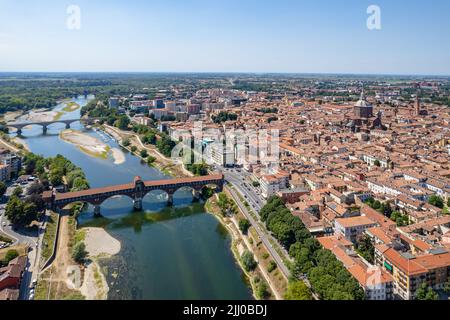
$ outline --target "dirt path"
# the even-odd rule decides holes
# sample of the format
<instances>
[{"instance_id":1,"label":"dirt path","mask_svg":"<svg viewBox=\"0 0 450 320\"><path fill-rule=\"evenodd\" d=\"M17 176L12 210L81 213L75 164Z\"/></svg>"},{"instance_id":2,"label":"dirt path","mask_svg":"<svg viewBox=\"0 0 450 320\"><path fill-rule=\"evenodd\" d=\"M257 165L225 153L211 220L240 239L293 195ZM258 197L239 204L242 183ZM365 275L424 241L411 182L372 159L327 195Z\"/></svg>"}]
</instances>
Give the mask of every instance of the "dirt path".
<instances>
[{"instance_id":1,"label":"dirt path","mask_svg":"<svg viewBox=\"0 0 450 320\"><path fill-rule=\"evenodd\" d=\"M69 250L69 244L70 238L69 229L68 216L62 216L60 224L60 229L59 240L57 246L57 255L53 264L54 269L52 280L53 282L57 281L56 293L56 297L60 297L60 290L66 290L66 288L61 288L62 286L66 286L67 278L67 268L75 264L72 260Z\"/></svg>"},{"instance_id":2,"label":"dirt path","mask_svg":"<svg viewBox=\"0 0 450 320\"><path fill-rule=\"evenodd\" d=\"M49 270L50 275L43 279L49 282L48 298L54 300L58 300L64 298L68 293L75 289L78 289L71 286L69 288L68 284L73 283L73 279L70 279L69 271L78 267L72 259L70 249L70 231L69 216L62 216L60 223L59 237L57 245L56 257Z\"/></svg>"}]
</instances>

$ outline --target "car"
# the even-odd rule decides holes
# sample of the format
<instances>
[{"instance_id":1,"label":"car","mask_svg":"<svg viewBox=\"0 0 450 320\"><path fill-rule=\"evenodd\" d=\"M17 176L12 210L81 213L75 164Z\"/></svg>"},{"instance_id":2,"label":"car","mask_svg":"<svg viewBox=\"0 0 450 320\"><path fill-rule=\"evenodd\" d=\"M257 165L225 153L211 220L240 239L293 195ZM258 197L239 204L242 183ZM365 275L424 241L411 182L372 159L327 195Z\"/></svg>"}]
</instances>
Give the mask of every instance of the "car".
<instances>
[{"instance_id":1,"label":"car","mask_svg":"<svg viewBox=\"0 0 450 320\"><path fill-rule=\"evenodd\" d=\"M2 225L4 227L6 227L7 223L6 225L6 222L3 222Z\"/></svg>"},{"instance_id":2,"label":"car","mask_svg":"<svg viewBox=\"0 0 450 320\"><path fill-rule=\"evenodd\" d=\"M30 294L29 296L29 300L34 300L34 294Z\"/></svg>"},{"instance_id":3,"label":"car","mask_svg":"<svg viewBox=\"0 0 450 320\"><path fill-rule=\"evenodd\" d=\"M32 282L32 287L34 288L35 287L37 283L37 279L34 279Z\"/></svg>"}]
</instances>

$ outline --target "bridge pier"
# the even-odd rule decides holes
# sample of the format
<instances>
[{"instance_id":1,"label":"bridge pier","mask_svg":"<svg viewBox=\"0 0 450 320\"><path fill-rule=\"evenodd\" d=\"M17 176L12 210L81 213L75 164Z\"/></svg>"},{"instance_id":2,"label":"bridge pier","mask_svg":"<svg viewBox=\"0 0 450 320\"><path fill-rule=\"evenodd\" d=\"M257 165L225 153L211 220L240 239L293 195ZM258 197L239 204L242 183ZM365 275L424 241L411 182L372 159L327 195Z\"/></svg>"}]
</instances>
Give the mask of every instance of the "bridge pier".
<instances>
[{"instance_id":1,"label":"bridge pier","mask_svg":"<svg viewBox=\"0 0 450 320\"><path fill-rule=\"evenodd\" d=\"M142 198L138 198L134 200L134 210L137 211L142 211L143 209L143 207Z\"/></svg>"},{"instance_id":2,"label":"bridge pier","mask_svg":"<svg viewBox=\"0 0 450 320\"><path fill-rule=\"evenodd\" d=\"M94 208L94 216L97 217L101 217L101 209L100 205L95 205Z\"/></svg>"},{"instance_id":3,"label":"bridge pier","mask_svg":"<svg viewBox=\"0 0 450 320\"><path fill-rule=\"evenodd\" d=\"M22 128L18 128L17 130L17 134L19 137L22 133Z\"/></svg>"},{"instance_id":4,"label":"bridge pier","mask_svg":"<svg viewBox=\"0 0 450 320\"><path fill-rule=\"evenodd\" d=\"M201 197L200 192L196 190L193 190L192 195L193 193L193 202L199 202Z\"/></svg>"},{"instance_id":5,"label":"bridge pier","mask_svg":"<svg viewBox=\"0 0 450 320\"><path fill-rule=\"evenodd\" d=\"M48 129L47 125L43 125L43 134L46 134L48 130Z\"/></svg>"},{"instance_id":6,"label":"bridge pier","mask_svg":"<svg viewBox=\"0 0 450 320\"><path fill-rule=\"evenodd\" d=\"M173 206L174 203L173 198L173 194L168 194L167 206Z\"/></svg>"},{"instance_id":7,"label":"bridge pier","mask_svg":"<svg viewBox=\"0 0 450 320\"><path fill-rule=\"evenodd\" d=\"M71 124L70 123L66 123L66 129L70 129L71 128Z\"/></svg>"}]
</instances>

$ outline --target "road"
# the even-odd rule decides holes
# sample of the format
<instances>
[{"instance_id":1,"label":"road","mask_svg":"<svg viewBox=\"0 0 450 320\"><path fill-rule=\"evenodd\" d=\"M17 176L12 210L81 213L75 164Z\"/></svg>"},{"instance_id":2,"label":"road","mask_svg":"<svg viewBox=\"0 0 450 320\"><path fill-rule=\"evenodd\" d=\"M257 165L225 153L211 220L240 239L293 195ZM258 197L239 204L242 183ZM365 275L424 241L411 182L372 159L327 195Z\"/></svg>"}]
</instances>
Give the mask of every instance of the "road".
<instances>
[{"instance_id":1,"label":"road","mask_svg":"<svg viewBox=\"0 0 450 320\"><path fill-rule=\"evenodd\" d=\"M259 189L253 186L250 180L251 174L239 169L235 169L221 168L224 174L226 181L230 182L245 199L255 213L257 213L259 218L259 213L262 208L266 203L266 201L261 194ZM284 249L281 245L277 248L282 251L285 259L290 260L289 254L285 248ZM272 243L279 243L271 234L267 234Z\"/></svg>"},{"instance_id":2,"label":"road","mask_svg":"<svg viewBox=\"0 0 450 320\"><path fill-rule=\"evenodd\" d=\"M249 180L250 174L240 169L230 169L222 167L219 169L223 171L226 181L232 184L237 191L243 196L252 209L257 215L259 218L259 212L266 202L257 188L253 186ZM258 218L258 222L244 205L239 197L232 188L228 188L234 200L255 229L258 235L262 241L277 264L278 267L289 280L290 272L277 250L272 245L272 243L278 243L276 239L269 233L265 227L260 227L260 223L262 223ZM288 252L282 246L278 246L278 249L282 251L285 259L290 259ZM305 277L301 279L312 291L311 285L308 279ZM319 298L313 291L312 293L314 300L319 300Z\"/></svg>"},{"instance_id":3,"label":"road","mask_svg":"<svg viewBox=\"0 0 450 320\"><path fill-rule=\"evenodd\" d=\"M288 280L290 276L290 271L285 265L282 259L278 253L273 247L268 238L266 232L262 230L257 222L253 217L248 211L246 207L242 204L238 196L232 188L228 188L228 189L234 200L244 215L250 222L255 229L257 233L261 240L264 244L276 263L278 267L282 272L285 276Z\"/></svg>"}]
</instances>

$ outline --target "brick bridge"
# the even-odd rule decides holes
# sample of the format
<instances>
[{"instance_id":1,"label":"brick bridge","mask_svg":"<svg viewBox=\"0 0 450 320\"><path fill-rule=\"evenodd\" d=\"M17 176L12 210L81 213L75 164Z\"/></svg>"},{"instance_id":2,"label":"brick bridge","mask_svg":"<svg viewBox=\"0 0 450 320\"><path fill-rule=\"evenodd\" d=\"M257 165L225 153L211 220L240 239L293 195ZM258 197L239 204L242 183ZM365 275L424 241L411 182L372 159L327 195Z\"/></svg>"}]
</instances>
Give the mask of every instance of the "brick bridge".
<instances>
[{"instance_id":1,"label":"brick bridge","mask_svg":"<svg viewBox=\"0 0 450 320\"><path fill-rule=\"evenodd\" d=\"M127 196L134 200L134 209L142 211L142 200L147 193L158 190L168 193L168 206L173 205L173 196L175 192L181 188L192 188L194 199L199 199L201 190L205 187L212 185L216 187L215 191L220 192L223 190L224 180L224 174L216 174L202 177L182 178L166 180L152 181L142 181L141 177L136 177L132 183L105 187L76 192L63 193L48 191L44 193L43 197L49 208L52 208L53 210L62 209L69 204L76 202L83 202L93 204L95 209L94 213L100 216L100 207L103 202L108 199L115 196Z\"/></svg>"},{"instance_id":2,"label":"brick bridge","mask_svg":"<svg viewBox=\"0 0 450 320\"><path fill-rule=\"evenodd\" d=\"M72 124L76 122L88 122L92 123L94 121L98 119L96 118L92 118L94 119L80 119L62 120L58 120L42 122L16 123L7 123L6 126L11 128L15 128L17 130L17 134L20 135L22 132L23 128L30 126L40 126L44 129L43 130L44 135L47 131L49 126L53 124L60 123L65 124L66 128L66 129L70 129L71 125Z\"/></svg>"}]
</instances>

